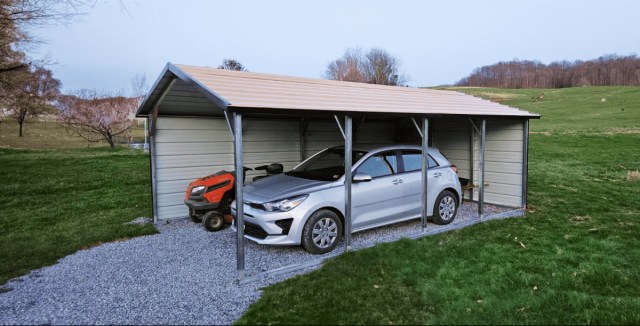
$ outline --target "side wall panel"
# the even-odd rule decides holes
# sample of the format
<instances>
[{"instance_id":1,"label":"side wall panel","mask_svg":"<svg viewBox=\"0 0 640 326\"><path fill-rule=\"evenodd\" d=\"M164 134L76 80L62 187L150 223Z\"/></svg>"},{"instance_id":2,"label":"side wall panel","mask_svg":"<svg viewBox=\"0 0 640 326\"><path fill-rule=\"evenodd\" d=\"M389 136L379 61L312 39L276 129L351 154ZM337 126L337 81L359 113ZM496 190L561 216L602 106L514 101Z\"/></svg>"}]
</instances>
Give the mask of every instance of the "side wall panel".
<instances>
[{"instance_id":1,"label":"side wall panel","mask_svg":"<svg viewBox=\"0 0 640 326\"><path fill-rule=\"evenodd\" d=\"M183 202L186 188L191 180L222 170L233 171L233 149L232 138L226 120L218 118L193 118L159 117L156 135L156 151L157 183L155 187L158 210L158 219L162 220L186 216L189 212ZM297 120L267 121L246 119L243 124L244 150L244 165L250 167L272 163L283 163L285 170L293 168L299 161L299 124ZM250 182L253 176L263 174L258 172L248 172L247 178Z\"/></svg>"},{"instance_id":2,"label":"side wall panel","mask_svg":"<svg viewBox=\"0 0 640 326\"><path fill-rule=\"evenodd\" d=\"M323 120L317 119L310 121L304 136L305 148L305 158L309 157L321 150L331 147L344 145L344 139L335 120ZM354 120L354 148L358 149L358 146L365 148L381 147L387 145L395 144L396 127L395 123L391 122L359 120Z\"/></svg>"},{"instance_id":3,"label":"side wall panel","mask_svg":"<svg viewBox=\"0 0 640 326\"><path fill-rule=\"evenodd\" d=\"M469 121L465 118L445 118L443 119L433 119L431 124L433 129L433 146L439 149L453 164L457 166L459 172L459 176L463 178L471 179L472 162L471 161L471 126ZM463 198L470 198L471 194L470 191L466 191Z\"/></svg>"},{"instance_id":4,"label":"side wall panel","mask_svg":"<svg viewBox=\"0 0 640 326\"><path fill-rule=\"evenodd\" d=\"M485 203L516 207L522 206L522 181L524 134L524 124L523 120L499 121L487 120L485 159ZM480 138L478 134L475 138L474 147L474 168L475 184L479 175L480 145ZM478 200L478 192L476 187L473 194L474 200ZM477 122L479 128L482 122Z\"/></svg>"}]
</instances>

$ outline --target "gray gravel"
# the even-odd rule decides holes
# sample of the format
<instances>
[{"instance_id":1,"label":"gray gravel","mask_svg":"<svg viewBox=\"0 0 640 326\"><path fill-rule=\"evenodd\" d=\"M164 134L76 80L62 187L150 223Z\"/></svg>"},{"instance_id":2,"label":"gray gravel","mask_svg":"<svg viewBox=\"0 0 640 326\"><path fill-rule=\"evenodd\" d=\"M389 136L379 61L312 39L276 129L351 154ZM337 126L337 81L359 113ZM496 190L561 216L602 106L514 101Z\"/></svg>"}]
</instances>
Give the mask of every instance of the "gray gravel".
<instances>
[{"instance_id":1,"label":"gray gravel","mask_svg":"<svg viewBox=\"0 0 640 326\"><path fill-rule=\"evenodd\" d=\"M235 234L229 229L216 233L210 233L185 219L158 225L161 234L136 238L122 242L109 243L73 254L62 259L55 265L34 271L23 277L12 280L4 288L13 290L0 294L0 324L230 324L242 315L249 305L259 298L262 287L301 273L308 272L310 268L270 277L260 277L257 281L242 285L236 283ZM308 254L300 247L264 247L247 240L246 245L246 269L249 276L255 276L266 270L317 260L321 257ZM419 222L413 221L354 234L353 249L368 247L378 242L388 242L420 233ZM462 226L476 219L477 205L465 202L454 222ZM500 218L520 213L508 213L508 209L487 205L486 212ZM337 250L324 257L335 256L344 250L344 243ZM428 230L443 228L429 223Z\"/></svg>"}]
</instances>

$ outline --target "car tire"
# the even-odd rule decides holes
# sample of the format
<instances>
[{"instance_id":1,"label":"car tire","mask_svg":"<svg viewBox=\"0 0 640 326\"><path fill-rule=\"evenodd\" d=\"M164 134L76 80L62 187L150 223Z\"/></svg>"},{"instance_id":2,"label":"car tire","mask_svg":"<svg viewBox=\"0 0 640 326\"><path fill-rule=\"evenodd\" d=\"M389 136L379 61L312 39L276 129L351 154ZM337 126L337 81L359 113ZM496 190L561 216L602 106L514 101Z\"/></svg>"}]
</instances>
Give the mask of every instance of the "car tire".
<instances>
[{"instance_id":1,"label":"car tire","mask_svg":"<svg viewBox=\"0 0 640 326\"><path fill-rule=\"evenodd\" d=\"M202 215L197 215L194 209L189 208L189 216L191 220L192 221L196 223L201 223L202 221Z\"/></svg>"},{"instance_id":2,"label":"car tire","mask_svg":"<svg viewBox=\"0 0 640 326\"><path fill-rule=\"evenodd\" d=\"M457 215L458 203L456 197L452 192L448 190L443 190L437 198L434 206L432 219L435 224L444 225L451 223L455 219L456 213Z\"/></svg>"},{"instance_id":3,"label":"car tire","mask_svg":"<svg viewBox=\"0 0 640 326\"><path fill-rule=\"evenodd\" d=\"M322 254L330 252L336 248L342 238L343 228L341 220L334 212L327 210L319 210L311 215L305 224L302 236L302 244L305 250L313 254Z\"/></svg>"},{"instance_id":4,"label":"car tire","mask_svg":"<svg viewBox=\"0 0 640 326\"><path fill-rule=\"evenodd\" d=\"M225 224L224 215L217 211L210 211L203 215L202 219L202 223L204 227L207 231L214 232L220 231L224 228Z\"/></svg>"}]
</instances>

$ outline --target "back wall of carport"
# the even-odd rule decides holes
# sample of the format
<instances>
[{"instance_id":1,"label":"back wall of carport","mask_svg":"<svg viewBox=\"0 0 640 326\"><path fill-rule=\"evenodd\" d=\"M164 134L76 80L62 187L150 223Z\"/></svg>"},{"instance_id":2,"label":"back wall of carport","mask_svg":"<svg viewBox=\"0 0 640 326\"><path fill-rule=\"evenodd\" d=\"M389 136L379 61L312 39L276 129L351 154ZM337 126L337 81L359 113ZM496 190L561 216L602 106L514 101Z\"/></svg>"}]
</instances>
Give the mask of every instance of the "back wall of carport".
<instances>
[{"instance_id":1,"label":"back wall of carport","mask_svg":"<svg viewBox=\"0 0 640 326\"><path fill-rule=\"evenodd\" d=\"M157 220L163 220L188 216L188 211L183 202L187 185L193 180L221 170L233 171L233 143L229 127L225 118L158 116L155 140L155 151L152 155L156 168ZM303 160L325 148L342 145L343 140L336 121L325 119L310 119L305 126L297 119L254 119L245 119L243 128L244 154L245 166L253 168L260 165L272 163L283 163L286 172ZM488 121L485 172L485 201L489 203L517 207L522 206L522 191L524 122L516 120ZM476 135L471 123L468 119L453 117L432 119L432 145L437 148L459 168L459 175L474 182L479 173L480 137ZM354 135L354 146L381 146L399 143L397 128L407 128L409 132L418 134L413 126L390 121L365 121L356 128ZM476 186L472 199L468 189L464 198L478 200L478 191ZM247 180L261 173L250 171L247 175ZM307 128L303 134L301 128ZM301 143L304 148L301 153Z\"/></svg>"}]
</instances>

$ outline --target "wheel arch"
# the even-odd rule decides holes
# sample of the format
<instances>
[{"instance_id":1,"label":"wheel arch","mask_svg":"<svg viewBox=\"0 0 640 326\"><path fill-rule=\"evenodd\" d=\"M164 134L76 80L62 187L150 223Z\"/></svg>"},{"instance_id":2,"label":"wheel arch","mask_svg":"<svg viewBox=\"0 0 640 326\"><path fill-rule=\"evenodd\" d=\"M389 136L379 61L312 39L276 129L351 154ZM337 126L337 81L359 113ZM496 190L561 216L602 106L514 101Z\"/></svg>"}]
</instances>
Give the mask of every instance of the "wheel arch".
<instances>
[{"instance_id":1,"label":"wheel arch","mask_svg":"<svg viewBox=\"0 0 640 326\"><path fill-rule=\"evenodd\" d=\"M340 210L335 207L331 206L324 206L314 210L305 220L305 222L314 214L319 211L323 210L327 210L332 212L336 214L340 220L342 227L343 237L346 228L345 227L345 219L344 215Z\"/></svg>"},{"instance_id":2,"label":"wheel arch","mask_svg":"<svg viewBox=\"0 0 640 326\"><path fill-rule=\"evenodd\" d=\"M453 193L456 198L456 202L459 207L461 204L461 194L459 194L457 190L451 187L449 187L444 189L439 193L441 193L444 191L449 191Z\"/></svg>"}]
</instances>

